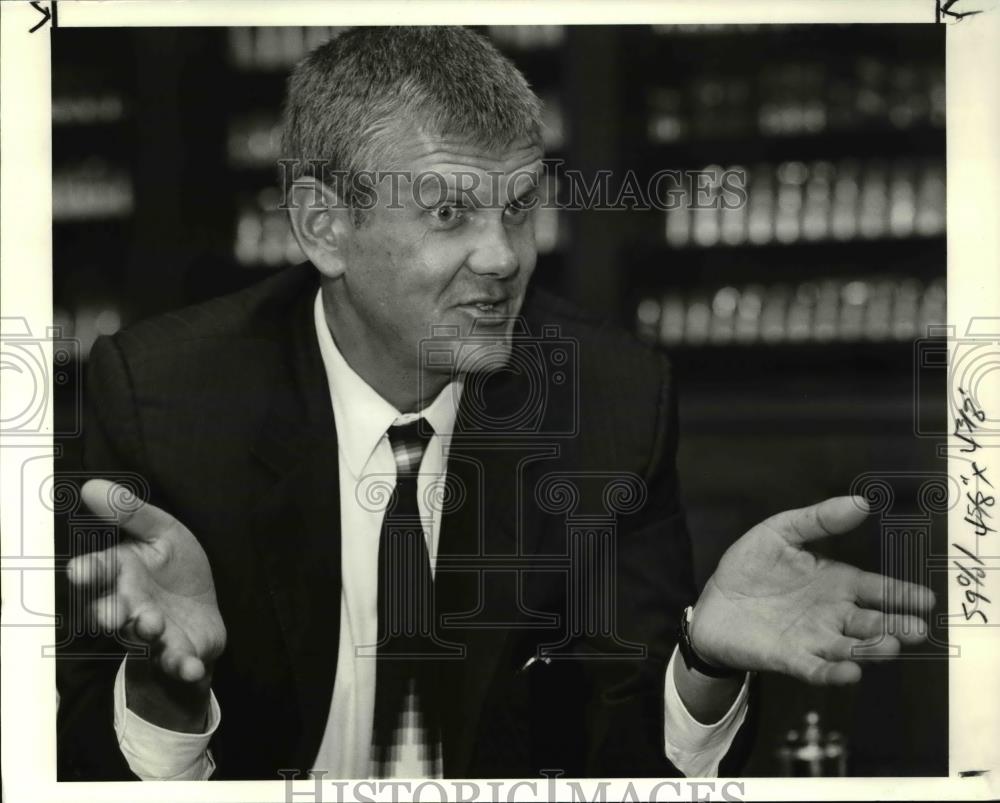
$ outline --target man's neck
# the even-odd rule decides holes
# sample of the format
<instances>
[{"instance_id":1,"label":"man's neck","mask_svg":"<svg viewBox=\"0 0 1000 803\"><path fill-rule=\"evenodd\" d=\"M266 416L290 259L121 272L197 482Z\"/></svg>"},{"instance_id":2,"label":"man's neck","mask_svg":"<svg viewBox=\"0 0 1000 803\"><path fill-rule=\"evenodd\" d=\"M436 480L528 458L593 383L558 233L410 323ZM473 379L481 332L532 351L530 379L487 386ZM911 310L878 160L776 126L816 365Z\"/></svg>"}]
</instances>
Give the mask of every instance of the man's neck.
<instances>
[{"instance_id":1,"label":"man's neck","mask_svg":"<svg viewBox=\"0 0 1000 803\"><path fill-rule=\"evenodd\" d=\"M378 394L401 413L415 413L421 411L435 400L452 379L448 374L419 374L392 366L386 366L386 362L373 355L345 331L341 331L336 322L338 315L332 314L324 296L324 319L338 350L351 369Z\"/></svg>"}]
</instances>

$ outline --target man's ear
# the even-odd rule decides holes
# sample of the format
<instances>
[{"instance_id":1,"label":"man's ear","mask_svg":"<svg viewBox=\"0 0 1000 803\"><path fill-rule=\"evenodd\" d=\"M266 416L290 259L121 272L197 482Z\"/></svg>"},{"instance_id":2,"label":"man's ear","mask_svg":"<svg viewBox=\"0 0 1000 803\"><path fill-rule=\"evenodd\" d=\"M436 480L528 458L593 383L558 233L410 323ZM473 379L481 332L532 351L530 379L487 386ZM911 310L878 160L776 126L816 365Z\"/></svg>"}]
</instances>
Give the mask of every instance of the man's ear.
<instances>
[{"instance_id":1,"label":"man's ear","mask_svg":"<svg viewBox=\"0 0 1000 803\"><path fill-rule=\"evenodd\" d=\"M326 278L339 278L346 268L345 253L347 241L353 235L354 227L351 221L351 211L332 189L316 178L302 177L294 182L288 196L290 222L296 239L305 255Z\"/></svg>"}]
</instances>

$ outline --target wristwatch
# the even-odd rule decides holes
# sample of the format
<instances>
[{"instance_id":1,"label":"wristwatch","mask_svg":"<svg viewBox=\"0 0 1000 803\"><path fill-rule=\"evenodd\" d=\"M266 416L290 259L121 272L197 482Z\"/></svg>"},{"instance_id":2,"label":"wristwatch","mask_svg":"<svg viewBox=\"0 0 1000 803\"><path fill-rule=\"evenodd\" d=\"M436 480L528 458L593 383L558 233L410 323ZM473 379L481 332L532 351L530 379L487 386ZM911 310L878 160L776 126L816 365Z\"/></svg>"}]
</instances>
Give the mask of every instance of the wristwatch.
<instances>
[{"instance_id":1,"label":"wristwatch","mask_svg":"<svg viewBox=\"0 0 1000 803\"><path fill-rule=\"evenodd\" d=\"M730 679L743 675L742 671L728 668L715 666L707 662L696 653L691 642L689 630L691 620L693 613L693 607L689 606L684 609L681 619L678 648L687 667L707 676L719 679Z\"/></svg>"}]
</instances>

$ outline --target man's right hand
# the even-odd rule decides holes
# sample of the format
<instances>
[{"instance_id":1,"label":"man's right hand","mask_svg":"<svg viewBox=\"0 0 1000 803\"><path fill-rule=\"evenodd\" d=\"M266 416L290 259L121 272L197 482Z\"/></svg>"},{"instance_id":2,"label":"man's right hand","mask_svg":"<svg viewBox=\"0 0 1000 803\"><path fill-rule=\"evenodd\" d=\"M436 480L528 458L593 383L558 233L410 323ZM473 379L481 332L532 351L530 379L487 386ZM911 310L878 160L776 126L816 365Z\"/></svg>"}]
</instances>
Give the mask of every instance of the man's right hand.
<instances>
[{"instance_id":1,"label":"man's right hand","mask_svg":"<svg viewBox=\"0 0 1000 803\"><path fill-rule=\"evenodd\" d=\"M129 491L106 480L96 479L83 484L82 499L95 514L115 521L123 529L119 542L109 549L73 558L68 565L69 581L91 591L90 611L99 625L111 632L120 632L128 642L148 647L148 656L131 653L126 664L126 695L128 708L144 719L165 729L199 733L207 720L213 664L225 647L226 630L217 605L214 583L207 557L194 535L174 517L151 504L136 500L124 511L112 505L110 500L129 498Z\"/></svg>"}]
</instances>

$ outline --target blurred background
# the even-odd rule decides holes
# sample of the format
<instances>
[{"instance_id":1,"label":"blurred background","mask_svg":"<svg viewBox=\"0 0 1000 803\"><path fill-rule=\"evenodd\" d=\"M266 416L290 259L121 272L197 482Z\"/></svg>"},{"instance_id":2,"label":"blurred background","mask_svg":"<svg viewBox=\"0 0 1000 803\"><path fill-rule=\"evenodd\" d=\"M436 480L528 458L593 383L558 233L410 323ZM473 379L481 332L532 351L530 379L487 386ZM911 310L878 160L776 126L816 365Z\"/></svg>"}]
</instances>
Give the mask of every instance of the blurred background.
<instances>
[{"instance_id":1,"label":"blurred background","mask_svg":"<svg viewBox=\"0 0 1000 803\"><path fill-rule=\"evenodd\" d=\"M660 169L746 172L748 202L737 209L539 211L537 282L621 323L671 356L680 386L680 472L701 583L727 546L752 525L773 513L846 492L861 474L878 475L895 493L892 521L873 518L860 531L819 547L833 558L931 583L945 600L944 573L918 577L914 570L946 552L945 517L925 513L918 501L924 479L942 475L946 419L942 339L927 336L928 327L945 323L945 101L943 25L704 25L700 26L508 26L480 29L517 63L546 104L546 155L584 173L633 171L643 184ZM52 50L54 316L64 335L80 340L79 367L58 394L56 416L70 417L91 343L140 318L238 289L303 259L278 208L277 129L286 75L303 54L342 30L328 28L54 29ZM779 677L762 677L758 741L745 774L937 775L948 772L947 669L939 642L907 660L868 668L859 686L821 690ZM63 466L73 467L77 444L65 440ZM944 629L935 622L932 641L944 642Z\"/></svg>"}]
</instances>

